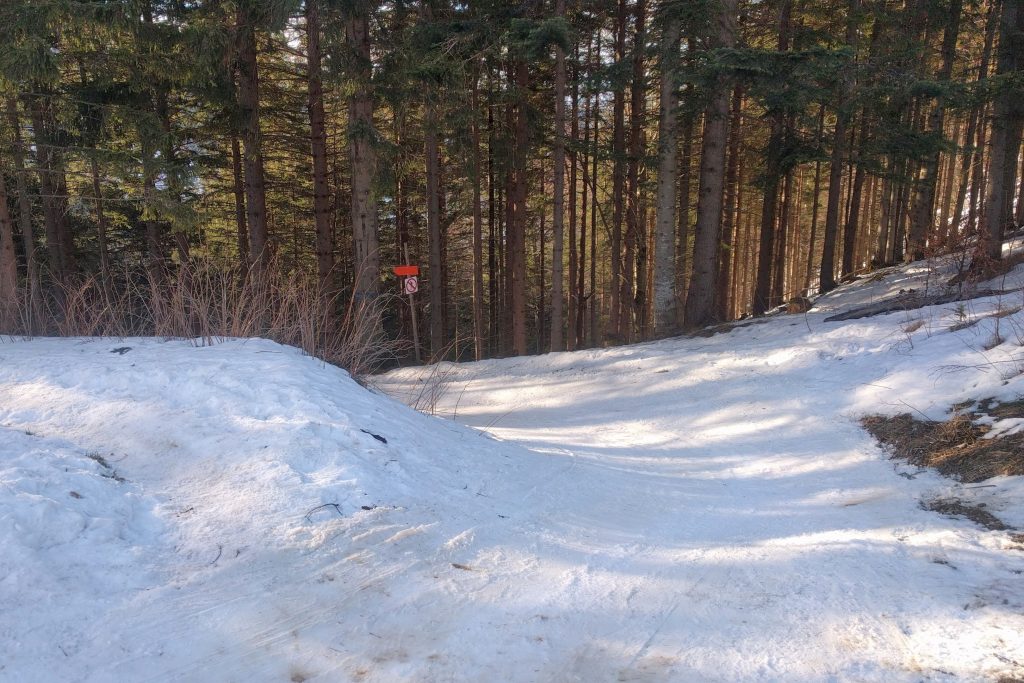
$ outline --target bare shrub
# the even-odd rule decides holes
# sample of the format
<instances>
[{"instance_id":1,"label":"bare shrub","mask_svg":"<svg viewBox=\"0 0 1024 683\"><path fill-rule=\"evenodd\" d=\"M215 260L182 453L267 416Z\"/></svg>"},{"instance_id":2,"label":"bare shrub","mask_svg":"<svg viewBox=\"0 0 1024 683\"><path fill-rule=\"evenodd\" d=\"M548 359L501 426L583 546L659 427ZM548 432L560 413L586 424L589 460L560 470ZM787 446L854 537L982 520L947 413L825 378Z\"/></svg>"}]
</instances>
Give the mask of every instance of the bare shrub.
<instances>
[{"instance_id":1,"label":"bare shrub","mask_svg":"<svg viewBox=\"0 0 1024 683\"><path fill-rule=\"evenodd\" d=\"M275 264L248 269L226 268L212 261L194 260L174 268L126 269L105 280L96 274L52 283L40 311L34 310L26 296L19 296L20 310L0 333L20 336L49 335L68 337L111 337L150 336L190 340L203 346L228 338L264 338L299 348L308 354L345 368L356 377L373 371L402 351L403 343L385 339L381 318L392 297L383 294L372 299L347 298L322 286L314 276L286 271Z\"/></svg>"}]
</instances>

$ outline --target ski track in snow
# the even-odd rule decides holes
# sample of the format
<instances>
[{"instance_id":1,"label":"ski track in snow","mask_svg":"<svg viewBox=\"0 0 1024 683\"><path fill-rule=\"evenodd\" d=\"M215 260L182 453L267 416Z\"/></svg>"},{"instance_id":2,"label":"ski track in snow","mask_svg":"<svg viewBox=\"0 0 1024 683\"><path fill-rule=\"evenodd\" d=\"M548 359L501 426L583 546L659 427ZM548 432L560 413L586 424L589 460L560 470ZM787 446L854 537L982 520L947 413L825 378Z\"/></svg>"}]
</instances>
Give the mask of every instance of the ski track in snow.
<instances>
[{"instance_id":1,"label":"ski track in snow","mask_svg":"<svg viewBox=\"0 0 1024 683\"><path fill-rule=\"evenodd\" d=\"M985 315L1005 301L972 301L975 327L950 333L950 305L835 324L821 322L830 313L936 277L931 271L908 269L825 296L808 316L780 316L717 336L539 357L396 371L376 379L377 387L413 405L439 377L434 418L357 387L345 374L273 343L230 341L203 348L154 340L40 340L0 344L0 676L5 681L980 681L1024 672L1024 557L1008 536L920 509L919 500L943 494L980 502L1011 524L1024 526L1024 485L1010 477L978 489L892 462L856 424L863 413L920 411L938 418L959 399L1021 395L1021 345L1008 331L1023 314L1000 319L1007 342L985 351L997 319ZM912 334L902 330L916 318L926 323Z\"/></svg>"}]
</instances>

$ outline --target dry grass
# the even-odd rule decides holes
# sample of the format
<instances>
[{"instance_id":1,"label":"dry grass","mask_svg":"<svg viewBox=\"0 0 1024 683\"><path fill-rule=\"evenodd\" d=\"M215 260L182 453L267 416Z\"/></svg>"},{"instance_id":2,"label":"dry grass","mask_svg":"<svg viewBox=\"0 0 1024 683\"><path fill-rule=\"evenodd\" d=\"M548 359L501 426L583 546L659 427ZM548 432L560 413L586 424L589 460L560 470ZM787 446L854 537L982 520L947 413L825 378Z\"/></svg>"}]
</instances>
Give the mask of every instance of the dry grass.
<instances>
[{"instance_id":1,"label":"dry grass","mask_svg":"<svg viewBox=\"0 0 1024 683\"><path fill-rule=\"evenodd\" d=\"M970 413L960 412L947 421L932 421L919 419L908 413L895 416L868 416L862 420L862 425L881 443L889 448L895 456L906 460L915 465L935 468L941 473L968 483L979 482L995 476L1024 474L1024 432L991 439L981 438L990 430L987 426L975 424ZM1023 416L1004 414L1004 417Z\"/></svg>"},{"instance_id":2,"label":"dry grass","mask_svg":"<svg viewBox=\"0 0 1024 683\"><path fill-rule=\"evenodd\" d=\"M20 293L18 314L8 318L0 333L13 336L114 337L150 336L192 340L204 346L223 339L260 337L302 349L306 353L347 369L354 376L363 376L397 355L402 344L384 338L381 322L388 297L381 296L369 301L347 298L325 290L313 276L286 272L272 264L264 269L238 270L205 261L195 261L172 270L148 271L140 269L121 272L105 281L98 276L85 276L52 285L41 303L32 304L25 292Z\"/></svg>"}]
</instances>

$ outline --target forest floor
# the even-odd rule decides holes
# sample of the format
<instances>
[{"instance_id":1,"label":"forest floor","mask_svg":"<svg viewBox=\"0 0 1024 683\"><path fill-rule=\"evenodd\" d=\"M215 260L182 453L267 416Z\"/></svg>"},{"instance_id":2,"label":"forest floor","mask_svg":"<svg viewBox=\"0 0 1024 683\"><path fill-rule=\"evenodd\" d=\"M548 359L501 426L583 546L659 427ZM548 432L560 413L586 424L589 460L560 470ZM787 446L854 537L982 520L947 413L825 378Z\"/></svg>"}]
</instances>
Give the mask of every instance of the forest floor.
<instances>
[{"instance_id":1,"label":"forest floor","mask_svg":"<svg viewBox=\"0 0 1024 683\"><path fill-rule=\"evenodd\" d=\"M808 314L780 316L718 334L600 350L392 371L367 391L338 370L266 341L229 341L207 347L154 340L11 340L0 348L0 681L997 681L1024 678L1024 477L994 470L960 480L886 451L862 425L864 417L893 426L906 415L933 428L957 418L964 440L1019 439L1024 419L1012 410L1024 393L1024 294L999 295L827 323L823 319L909 291L943 290L951 264L931 263L883 271L822 297ZM1023 267L979 288L1010 290L1024 284ZM999 525L983 524L971 509L987 512Z\"/></svg>"}]
</instances>

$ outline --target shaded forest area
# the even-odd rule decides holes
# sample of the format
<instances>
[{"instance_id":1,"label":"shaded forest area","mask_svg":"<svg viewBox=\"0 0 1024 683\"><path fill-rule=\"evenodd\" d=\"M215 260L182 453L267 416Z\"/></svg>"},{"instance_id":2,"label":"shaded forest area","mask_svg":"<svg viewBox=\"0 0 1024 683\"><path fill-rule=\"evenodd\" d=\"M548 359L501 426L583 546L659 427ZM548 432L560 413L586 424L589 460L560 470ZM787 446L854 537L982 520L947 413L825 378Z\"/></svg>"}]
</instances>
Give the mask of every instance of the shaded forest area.
<instances>
[{"instance_id":1,"label":"shaded forest area","mask_svg":"<svg viewBox=\"0 0 1024 683\"><path fill-rule=\"evenodd\" d=\"M347 0L9 0L0 10L0 333L53 333L72 293L151 287L202 265L230 280L307 276L326 301L381 302L380 334L406 340L417 323L427 359L469 359L626 343L765 312L789 300L833 289L842 278L884 265L952 251L969 255L975 268L999 258L1002 235L1024 221L1020 143L1024 118L1024 9L1020 0L573 0L372 2ZM402 298L393 265L420 264L423 287L413 299Z\"/></svg>"}]
</instances>

